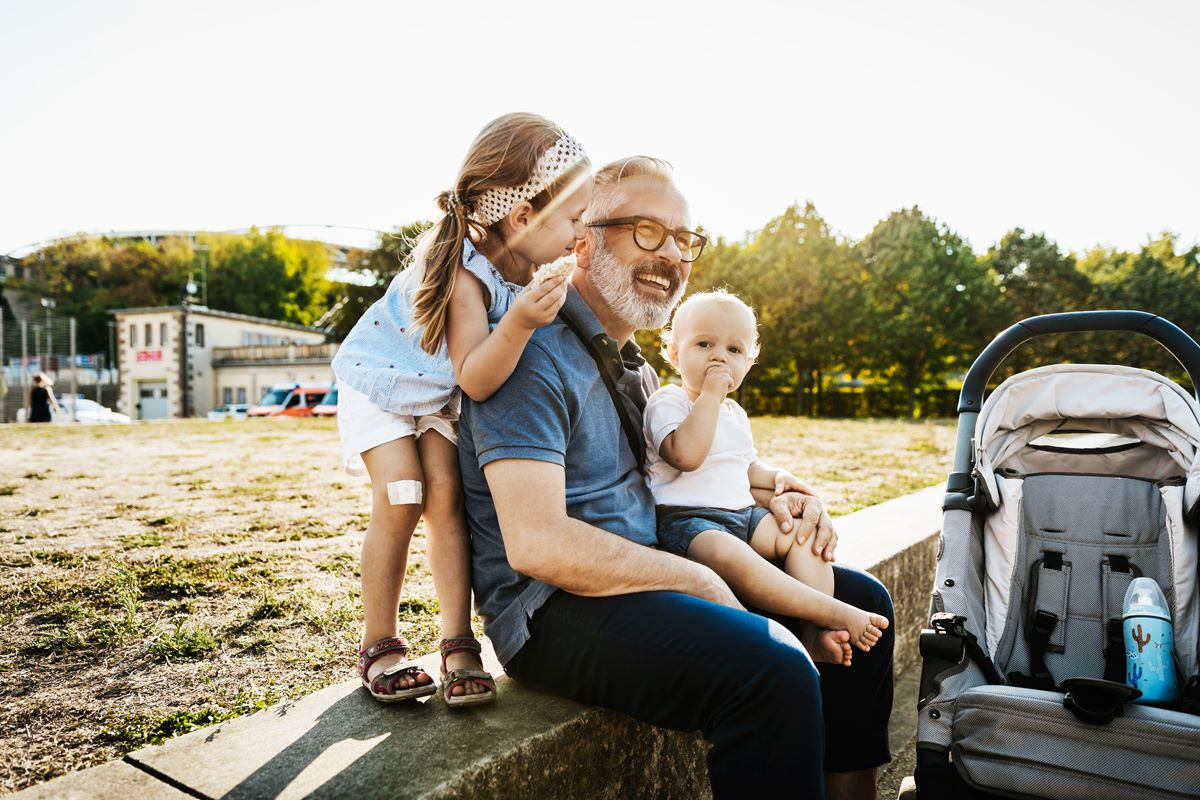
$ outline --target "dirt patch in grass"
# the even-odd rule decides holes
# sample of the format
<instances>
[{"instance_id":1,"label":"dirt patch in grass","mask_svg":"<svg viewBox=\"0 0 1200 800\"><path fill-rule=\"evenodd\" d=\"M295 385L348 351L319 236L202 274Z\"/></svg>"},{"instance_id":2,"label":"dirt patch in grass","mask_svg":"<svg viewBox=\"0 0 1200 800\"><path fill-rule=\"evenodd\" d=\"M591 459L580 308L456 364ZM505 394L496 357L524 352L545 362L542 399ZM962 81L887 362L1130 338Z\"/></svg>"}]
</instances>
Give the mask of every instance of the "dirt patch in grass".
<instances>
[{"instance_id":1,"label":"dirt patch in grass","mask_svg":"<svg viewBox=\"0 0 1200 800\"><path fill-rule=\"evenodd\" d=\"M0 426L0 464L23 465L0 476L0 706L0 793L9 792L351 677L362 616L357 555L369 516L369 485L341 472L335 421L285 421L195 422L104 427ZM836 516L944 479L954 434L948 423L761 418L753 420L760 456L805 478L821 493ZM439 636L436 601L421 528L414 537L399 617L417 652L432 651Z\"/></svg>"}]
</instances>

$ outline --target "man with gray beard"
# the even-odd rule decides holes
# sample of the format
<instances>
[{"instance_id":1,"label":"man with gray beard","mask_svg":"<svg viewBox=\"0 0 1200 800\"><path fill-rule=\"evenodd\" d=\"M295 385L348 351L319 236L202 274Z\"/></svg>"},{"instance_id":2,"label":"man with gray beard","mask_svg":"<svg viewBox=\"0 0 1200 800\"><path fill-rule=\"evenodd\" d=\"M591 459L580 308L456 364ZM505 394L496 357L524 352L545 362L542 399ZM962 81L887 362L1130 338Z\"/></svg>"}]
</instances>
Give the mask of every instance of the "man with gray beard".
<instances>
[{"instance_id":1,"label":"man with gray beard","mask_svg":"<svg viewBox=\"0 0 1200 800\"><path fill-rule=\"evenodd\" d=\"M556 322L535 332L510 379L484 404L464 398L459 435L460 463L472 540L473 586L486 631L508 675L554 693L615 710L652 724L679 730L700 730L712 745L707 762L714 797L874 797L875 768L888 760L887 723L892 697L893 624L870 652L856 655L852 666L815 665L794 632L795 620L774 620L746 611L719 576L705 566L656 549L654 504L642 474L645 456L640 413L658 381L632 341L635 330L662 328L681 295L706 239L690 229L690 213L665 161L634 156L599 170L571 290ZM755 498L831 560L837 538L817 498L792 491L774 498L768 490ZM861 571L835 566L835 597L893 620L890 598L881 584Z\"/></svg>"}]
</instances>

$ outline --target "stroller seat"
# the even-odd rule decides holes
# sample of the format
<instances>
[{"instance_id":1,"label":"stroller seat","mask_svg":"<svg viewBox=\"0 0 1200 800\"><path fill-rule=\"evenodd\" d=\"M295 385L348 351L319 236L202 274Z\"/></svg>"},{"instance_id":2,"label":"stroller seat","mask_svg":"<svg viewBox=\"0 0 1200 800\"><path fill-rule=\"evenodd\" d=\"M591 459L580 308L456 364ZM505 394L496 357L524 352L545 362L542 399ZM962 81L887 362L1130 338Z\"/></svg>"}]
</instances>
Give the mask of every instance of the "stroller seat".
<instances>
[{"instance_id":1,"label":"stroller seat","mask_svg":"<svg viewBox=\"0 0 1200 800\"><path fill-rule=\"evenodd\" d=\"M1060 364L1031 370L1004 381L976 413L960 414L960 447L968 448L967 458L957 458L946 509L931 610L933 629L922 635L923 674L918 716L918 798L993 797L1066 798L1200 798L1200 716L1185 707L1162 708L1128 702L1133 691L1125 687L1125 644L1121 621L1125 592L1134 577L1154 577L1166 595L1174 626L1176 674L1185 680L1200 673L1197 507L1200 500L1200 405L1174 382L1154 373L1125 366Z\"/></svg>"}]
</instances>

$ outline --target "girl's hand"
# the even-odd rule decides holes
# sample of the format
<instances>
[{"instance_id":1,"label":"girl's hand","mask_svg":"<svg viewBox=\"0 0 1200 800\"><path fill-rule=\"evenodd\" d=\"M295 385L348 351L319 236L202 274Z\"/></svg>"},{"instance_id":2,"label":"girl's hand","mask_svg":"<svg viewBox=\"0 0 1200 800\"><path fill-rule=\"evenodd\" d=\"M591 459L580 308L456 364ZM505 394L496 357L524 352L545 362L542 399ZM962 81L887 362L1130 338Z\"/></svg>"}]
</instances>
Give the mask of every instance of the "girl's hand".
<instances>
[{"instance_id":1,"label":"girl's hand","mask_svg":"<svg viewBox=\"0 0 1200 800\"><path fill-rule=\"evenodd\" d=\"M514 317L514 321L522 327L531 331L553 322L567 295L567 283L564 277L556 276L536 284L528 285L518 294L507 314Z\"/></svg>"}]
</instances>

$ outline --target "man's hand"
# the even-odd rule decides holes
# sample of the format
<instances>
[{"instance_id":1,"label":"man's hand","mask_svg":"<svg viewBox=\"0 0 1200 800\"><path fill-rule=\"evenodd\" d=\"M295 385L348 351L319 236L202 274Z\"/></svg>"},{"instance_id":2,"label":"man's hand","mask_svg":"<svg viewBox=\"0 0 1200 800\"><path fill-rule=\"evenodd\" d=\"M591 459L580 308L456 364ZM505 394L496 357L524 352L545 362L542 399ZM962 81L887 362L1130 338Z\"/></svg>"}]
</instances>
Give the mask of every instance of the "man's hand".
<instances>
[{"instance_id":1,"label":"man's hand","mask_svg":"<svg viewBox=\"0 0 1200 800\"><path fill-rule=\"evenodd\" d=\"M531 331L549 324L555 319L567 296L567 281L561 276L555 276L535 284L527 285L516 297L507 315L513 315L515 323Z\"/></svg>"},{"instance_id":2,"label":"man's hand","mask_svg":"<svg viewBox=\"0 0 1200 800\"><path fill-rule=\"evenodd\" d=\"M774 494L778 496L788 491L794 491L805 495L816 496L816 492L807 484L789 472L783 470L779 470L776 475L775 479Z\"/></svg>"},{"instance_id":3,"label":"man's hand","mask_svg":"<svg viewBox=\"0 0 1200 800\"><path fill-rule=\"evenodd\" d=\"M837 535L820 499L816 497L792 491L777 496L771 500L768 507L776 519L782 531L789 532L796 526L796 539L798 544L802 544L812 536L812 549L814 554L820 556L826 561L831 562L835 560L834 552L837 542Z\"/></svg>"},{"instance_id":4,"label":"man's hand","mask_svg":"<svg viewBox=\"0 0 1200 800\"><path fill-rule=\"evenodd\" d=\"M718 362L709 366L706 370L700 394L712 394L723 399L733 390L734 382L729 366Z\"/></svg>"}]
</instances>

